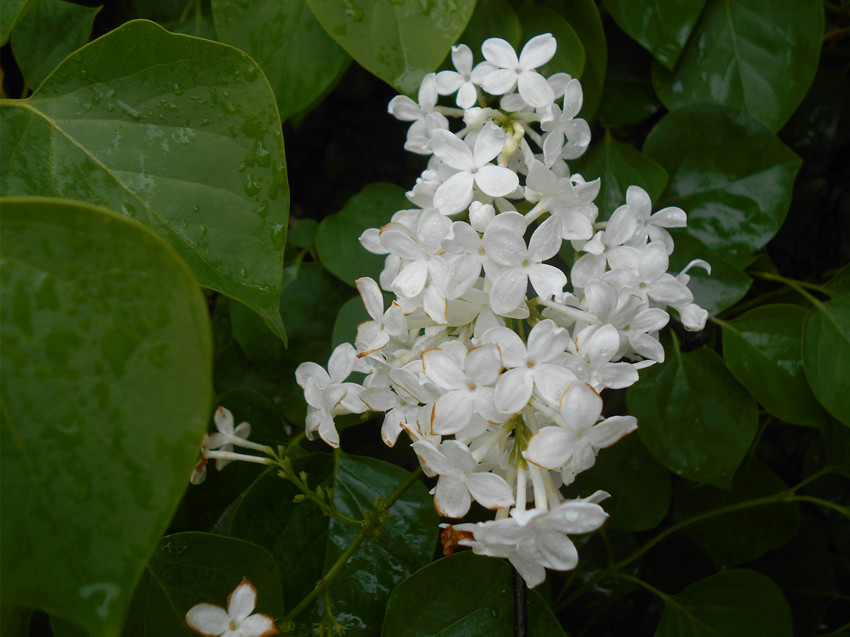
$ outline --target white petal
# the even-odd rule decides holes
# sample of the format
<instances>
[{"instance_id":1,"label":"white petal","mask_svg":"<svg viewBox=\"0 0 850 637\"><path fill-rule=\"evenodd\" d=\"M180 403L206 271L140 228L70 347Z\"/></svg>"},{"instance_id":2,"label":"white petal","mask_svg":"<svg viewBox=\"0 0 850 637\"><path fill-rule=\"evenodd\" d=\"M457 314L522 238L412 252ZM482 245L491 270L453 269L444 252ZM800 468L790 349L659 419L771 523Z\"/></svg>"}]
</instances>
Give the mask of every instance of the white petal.
<instances>
[{"instance_id":1,"label":"white petal","mask_svg":"<svg viewBox=\"0 0 850 637\"><path fill-rule=\"evenodd\" d=\"M499 348L494 344L485 344L470 349L464 361L464 370L468 378L480 386L490 385L496 381L502 368L502 363Z\"/></svg>"},{"instance_id":2,"label":"white petal","mask_svg":"<svg viewBox=\"0 0 850 637\"><path fill-rule=\"evenodd\" d=\"M469 491L473 498L483 506L489 509L505 508L514 504L512 489L504 479L497 475L490 473L481 472L466 475L466 483Z\"/></svg>"},{"instance_id":3,"label":"white petal","mask_svg":"<svg viewBox=\"0 0 850 637\"><path fill-rule=\"evenodd\" d=\"M562 243L560 223L556 217L550 217L539 226L534 232L529 243L529 255L534 261L541 262L553 257L558 251Z\"/></svg>"},{"instance_id":4,"label":"white petal","mask_svg":"<svg viewBox=\"0 0 850 637\"><path fill-rule=\"evenodd\" d=\"M227 630L230 617L224 609L218 606L207 603L201 603L192 607L186 614L186 621L190 628L203 635L209 635L216 636L221 635Z\"/></svg>"},{"instance_id":5,"label":"white petal","mask_svg":"<svg viewBox=\"0 0 850 637\"><path fill-rule=\"evenodd\" d=\"M466 375L463 370L454 357L441 349L440 348L427 350L422 354L423 367L427 378L443 389L455 390L465 387L467 382Z\"/></svg>"},{"instance_id":6,"label":"white petal","mask_svg":"<svg viewBox=\"0 0 850 637\"><path fill-rule=\"evenodd\" d=\"M486 60L491 63L503 68L515 68L518 63L516 52L508 42L499 38L490 38L485 40L482 46L482 52Z\"/></svg>"},{"instance_id":7,"label":"white petal","mask_svg":"<svg viewBox=\"0 0 850 637\"><path fill-rule=\"evenodd\" d=\"M473 185L475 181L475 177L469 172L458 172L438 187L434 195L434 204L440 211L443 215L450 215L461 211L468 207L473 197Z\"/></svg>"},{"instance_id":8,"label":"white petal","mask_svg":"<svg viewBox=\"0 0 850 637\"><path fill-rule=\"evenodd\" d=\"M536 433L531 438L524 456L530 462L540 467L550 470L555 470L560 468L569 460L573 453L575 443L573 434L558 426L548 426L542 428Z\"/></svg>"},{"instance_id":9,"label":"white petal","mask_svg":"<svg viewBox=\"0 0 850 637\"><path fill-rule=\"evenodd\" d=\"M526 298L528 276L522 268L512 268L505 271L498 276L492 286L490 296L491 307L496 314L504 314L517 308Z\"/></svg>"},{"instance_id":10,"label":"white petal","mask_svg":"<svg viewBox=\"0 0 850 637\"><path fill-rule=\"evenodd\" d=\"M398 119L404 121L414 121L418 119L423 115L419 105L407 96L400 95L393 98L390 102L388 108L388 112Z\"/></svg>"},{"instance_id":11,"label":"white petal","mask_svg":"<svg viewBox=\"0 0 850 637\"><path fill-rule=\"evenodd\" d=\"M431 134L432 146L434 154L442 161L449 166L458 170L469 170L473 168L473 152L466 143L448 130L436 129Z\"/></svg>"},{"instance_id":12,"label":"white petal","mask_svg":"<svg viewBox=\"0 0 850 637\"><path fill-rule=\"evenodd\" d=\"M483 166L495 158L501 153L505 146L506 134L504 130L492 123L488 123L480 132L476 138L473 149L474 164L478 167Z\"/></svg>"},{"instance_id":13,"label":"white petal","mask_svg":"<svg viewBox=\"0 0 850 637\"><path fill-rule=\"evenodd\" d=\"M424 261L415 261L402 269L394 280L392 286L394 291L401 296L409 298L413 297L419 294L425 285L427 279L428 271L427 263Z\"/></svg>"},{"instance_id":14,"label":"white petal","mask_svg":"<svg viewBox=\"0 0 850 637\"><path fill-rule=\"evenodd\" d=\"M383 306L383 298L378 284L372 279L368 277L359 277L355 282L367 312L374 320L379 321L382 317L384 311Z\"/></svg>"},{"instance_id":15,"label":"white petal","mask_svg":"<svg viewBox=\"0 0 850 637\"><path fill-rule=\"evenodd\" d=\"M654 225L666 228L682 228L687 226L687 215L681 208L675 207L668 207L654 213L650 218L650 222Z\"/></svg>"},{"instance_id":16,"label":"white petal","mask_svg":"<svg viewBox=\"0 0 850 637\"><path fill-rule=\"evenodd\" d=\"M461 478L456 476L444 475L439 478L436 489L435 496L435 506L439 514L444 517L459 518L464 516L468 511L471 504L471 499L469 491Z\"/></svg>"},{"instance_id":17,"label":"white petal","mask_svg":"<svg viewBox=\"0 0 850 637\"><path fill-rule=\"evenodd\" d=\"M537 540L537 547L545 561L544 566L554 570L565 571L574 569L578 563L578 552L573 543L567 536L554 530L549 529L545 529L538 534Z\"/></svg>"},{"instance_id":18,"label":"white petal","mask_svg":"<svg viewBox=\"0 0 850 637\"><path fill-rule=\"evenodd\" d=\"M526 43L521 52L519 60L520 65L525 69L537 68L550 60L554 55L557 48L557 44L556 40L551 33L545 33L532 38Z\"/></svg>"},{"instance_id":19,"label":"white petal","mask_svg":"<svg viewBox=\"0 0 850 637\"><path fill-rule=\"evenodd\" d=\"M502 197L507 195L516 190L519 184L519 180L516 174L508 168L488 164L481 167L474 175L475 182L484 193L493 197Z\"/></svg>"},{"instance_id":20,"label":"white petal","mask_svg":"<svg viewBox=\"0 0 850 637\"><path fill-rule=\"evenodd\" d=\"M614 416L606 419L591 428L588 437L589 442L598 448L606 448L614 444L624 436L633 431L637 428L637 419L632 416Z\"/></svg>"},{"instance_id":21,"label":"white petal","mask_svg":"<svg viewBox=\"0 0 850 637\"><path fill-rule=\"evenodd\" d=\"M473 415L473 397L469 391L452 391L440 397L434 405L431 427L431 433L443 436L453 435L463 430L469 423Z\"/></svg>"},{"instance_id":22,"label":"white petal","mask_svg":"<svg viewBox=\"0 0 850 637\"><path fill-rule=\"evenodd\" d=\"M257 590L247 578L243 578L239 585L233 591L228 598L228 614L232 618L240 621L252 613L255 607L257 596Z\"/></svg>"},{"instance_id":23,"label":"white petal","mask_svg":"<svg viewBox=\"0 0 850 637\"><path fill-rule=\"evenodd\" d=\"M538 295L543 298L548 298L562 292L567 282L566 275L556 267L543 264L536 264L527 269L528 277L532 286Z\"/></svg>"},{"instance_id":24,"label":"white petal","mask_svg":"<svg viewBox=\"0 0 850 637\"><path fill-rule=\"evenodd\" d=\"M497 69L480 78L479 85L487 92L493 95L501 95L506 93L512 89L515 85L517 80L517 75L515 71L503 69Z\"/></svg>"},{"instance_id":25,"label":"white petal","mask_svg":"<svg viewBox=\"0 0 850 637\"><path fill-rule=\"evenodd\" d=\"M552 89L546 81L544 77L535 71L524 71L519 76L517 82L519 93L526 102L532 106L537 107L543 107L553 102L554 96Z\"/></svg>"},{"instance_id":26,"label":"white petal","mask_svg":"<svg viewBox=\"0 0 850 637\"><path fill-rule=\"evenodd\" d=\"M518 335L512 330L506 327L493 327L482 335L482 342L493 343L499 347L503 365L506 367L513 367L524 366L528 358L526 346Z\"/></svg>"},{"instance_id":27,"label":"white petal","mask_svg":"<svg viewBox=\"0 0 850 637\"><path fill-rule=\"evenodd\" d=\"M506 371L501 377L495 388L494 401L497 409L504 413L517 413L525 407L531 397L533 388L533 378L526 368L517 368Z\"/></svg>"},{"instance_id":28,"label":"white petal","mask_svg":"<svg viewBox=\"0 0 850 637\"><path fill-rule=\"evenodd\" d=\"M561 400L561 411L567 423L574 429L587 429L597 422L602 412L603 402L598 393L585 383L574 383Z\"/></svg>"},{"instance_id":29,"label":"white petal","mask_svg":"<svg viewBox=\"0 0 850 637\"><path fill-rule=\"evenodd\" d=\"M418 440L410 444L423 467L429 469L433 474L442 475L451 475L454 471L454 467L448 460L436 447L426 440Z\"/></svg>"},{"instance_id":30,"label":"white petal","mask_svg":"<svg viewBox=\"0 0 850 637\"><path fill-rule=\"evenodd\" d=\"M218 431L223 434L232 434L234 430L234 419L232 413L220 405L215 412L214 419L215 424Z\"/></svg>"},{"instance_id":31,"label":"white petal","mask_svg":"<svg viewBox=\"0 0 850 637\"><path fill-rule=\"evenodd\" d=\"M240 623L239 627L240 631L240 637L269 637L279 634L279 630L271 617L261 614L256 614L250 616Z\"/></svg>"}]
</instances>

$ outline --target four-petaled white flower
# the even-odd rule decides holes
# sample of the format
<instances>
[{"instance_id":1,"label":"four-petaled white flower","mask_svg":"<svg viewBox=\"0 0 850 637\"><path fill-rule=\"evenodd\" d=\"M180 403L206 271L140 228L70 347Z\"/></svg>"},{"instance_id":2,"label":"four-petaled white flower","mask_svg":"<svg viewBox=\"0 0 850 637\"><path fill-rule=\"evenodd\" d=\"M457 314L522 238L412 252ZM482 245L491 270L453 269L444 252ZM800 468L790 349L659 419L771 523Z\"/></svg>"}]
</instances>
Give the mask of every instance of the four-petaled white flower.
<instances>
[{"instance_id":1,"label":"four-petaled white flower","mask_svg":"<svg viewBox=\"0 0 850 637\"><path fill-rule=\"evenodd\" d=\"M191 629L206 637L269 637L279 634L279 630L273 619L266 615L252 612L256 606L257 590L247 577L243 579L228 597L227 610L219 606L207 603L200 603L192 607L186 614L186 622Z\"/></svg>"},{"instance_id":2,"label":"four-petaled white flower","mask_svg":"<svg viewBox=\"0 0 850 637\"><path fill-rule=\"evenodd\" d=\"M543 107L551 104L554 99L554 92L543 76L534 69L545 64L554 56L557 48L557 42L551 34L541 34L529 40L523 48L518 59L515 51L506 41L498 38L490 38L483 43L482 52L488 63L492 65L492 70L480 79L479 84L485 91L494 95L501 95L507 93L516 85L520 95L525 102L534 107Z\"/></svg>"}]
</instances>

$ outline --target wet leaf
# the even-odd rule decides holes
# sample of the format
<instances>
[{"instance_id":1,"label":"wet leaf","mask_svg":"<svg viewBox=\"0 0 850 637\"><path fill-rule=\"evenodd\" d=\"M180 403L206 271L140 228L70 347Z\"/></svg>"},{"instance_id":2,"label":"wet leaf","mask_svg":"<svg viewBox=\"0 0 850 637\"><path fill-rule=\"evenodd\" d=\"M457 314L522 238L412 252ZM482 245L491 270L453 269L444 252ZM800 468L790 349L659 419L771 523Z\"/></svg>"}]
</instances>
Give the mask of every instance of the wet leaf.
<instances>
[{"instance_id":1,"label":"wet leaf","mask_svg":"<svg viewBox=\"0 0 850 637\"><path fill-rule=\"evenodd\" d=\"M288 210L288 190L280 124L271 90L256 64L246 54L225 45L171 33L146 20L126 23L71 55L29 99L2 101L0 132L9 151L0 159L0 187L8 194L60 196L104 205L143 222L167 240L189 264L201 284L234 297L259 312L281 338L284 332L278 309Z\"/></svg>"},{"instance_id":2,"label":"wet leaf","mask_svg":"<svg viewBox=\"0 0 850 637\"><path fill-rule=\"evenodd\" d=\"M706 103L724 105L747 113L773 131L778 130L790 117L802 100L813 80L817 69L824 26L823 3L816 0L709 0L674 70L670 72L658 65L653 68L653 83L660 98L668 109L676 110L688 105Z\"/></svg>"},{"instance_id":3,"label":"wet leaf","mask_svg":"<svg viewBox=\"0 0 850 637\"><path fill-rule=\"evenodd\" d=\"M37 88L63 59L88 41L94 20L101 7L87 7L60 0L39 0L17 25L12 39L12 47L15 57L28 87Z\"/></svg>"},{"instance_id":4,"label":"wet leaf","mask_svg":"<svg viewBox=\"0 0 850 637\"><path fill-rule=\"evenodd\" d=\"M641 371L641 380L628 390L629 412L638 418L640 439L657 460L679 475L698 482L703 482L723 488L728 488L756 433L758 417L757 405L749 394L730 373L719 356L705 347L684 354L675 343L672 347L666 347L667 359L664 363Z\"/></svg>"},{"instance_id":5,"label":"wet leaf","mask_svg":"<svg viewBox=\"0 0 850 637\"><path fill-rule=\"evenodd\" d=\"M599 107L600 122L607 127L621 126L643 121L660 110L662 106L653 89L650 77L650 71L653 59L651 55L618 29L610 29L607 35L608 47L610 51L608 69L604 79L604 86Z\"/></svg>"},{"instance_id":6,"label":"wet leaf","mask_svg":"<svg viewBox=\"0 0 850 637\"><path fill-rule=\"evenodd\" d=\"M374 2L367 0L306 0L311 9L328 34L362 66L403 93L415 94L424 75L438 67L463 31L475 8L475 0L430 0L424 3L414 0L393 0L389 2Z\"/></svg>"},{"instance_id":7,"label":"wet leaf","mask_svg":"<svg viewBox=\"0 0 850 637\"><path fill-rule=\"evenodd\" d=\"M805 375L801 352L803 325L806 309L798 305L763 305L721 324L723 331L723 355L731 371L763 406L769 412L785 422L804 425L819 426L828 418L814 396Z\"/></svg>"},{"instance_id":8,"label":"wet leaf","mask_svg":"<svg viewBox=\"0 0 850 637\"><path fill-rule=\"evenodd\" d=\"M260 65L274 91L281 119L285 120L293 114L306 108L317 99L348 66L350 58L323 29L306 3L302 0L212 0L212 8L215 28L220 40L246 52Z\"/></svg>"},{"instance_id":9,"label":"wet leaf","mask_svg":"<svg viewBox=\"0 0 850 637\"><path fill-rule=\"evenodd\" d=\"M4 601L40 608L80 625L97 637L112 637L120 631L133 589L185 490L207 421L211 396L211 343L206 304L189 269L161 239L142 226L106 210L70 201L39 199L8 199L3 202L2 262L1 279L5 298L2 307L2 489L2 586Z\"/></svg>"},{"instance_id":10,"label":"wet leaf","mask_svg":"<svg viewBox=\"0 0 850 637\"><path fill-rule=\"evenodd\" d=\"M813 393L821 404L834 416L844 424L850 426L850 406L846 394L847 380L850 376L850 296L844 296L828 302L818 302L806 315L803 326L802 348L804 369Z\"/></svg>"},{"instance_id":11,"label":"wet leaf","mask_svg":"<svg viewBox=\"0 0 850 637\"><path fill-rule=\"evenodd\" d=\"M490 637L509 637L514 634L513 569L505 560L475 555L470 551L465 551L450 558L443 558L414 573L395 588L389 600L381 634L385 637L413 637L421 635L486 635ZM528 592L528 635L566 636L553 612L535 590Z\"/></svg>"},{"instance_id":12,"label":"wet leaf","mask_svg":"<svg viewBox=\"0 0 850 637\"><path fill-rule=\"evenodd\" d=\"M660 204L680 206L688 215L689 232L726 258L735 262L765 246L780 228L789 209L794 181L802 161L772 133L747 115L717 106L700 105L683 108L667 115L651 131L644 145L644 152L667 170L670 180Z\"/></svg>"}]
</instances>

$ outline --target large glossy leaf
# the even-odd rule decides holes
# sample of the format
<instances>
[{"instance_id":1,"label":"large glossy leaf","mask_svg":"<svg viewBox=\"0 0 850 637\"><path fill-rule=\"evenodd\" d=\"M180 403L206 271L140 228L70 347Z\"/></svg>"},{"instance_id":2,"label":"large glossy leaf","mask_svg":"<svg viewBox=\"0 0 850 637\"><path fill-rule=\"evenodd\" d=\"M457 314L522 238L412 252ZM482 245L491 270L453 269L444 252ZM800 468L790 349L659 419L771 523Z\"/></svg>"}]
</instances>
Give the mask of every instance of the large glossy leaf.
<instances>
[{"instance_id":1,"label":"large glossy leaf","mask_svg":"<svg viewBox=\"0 0 850 637\"><path fill-rule=\"evenodd\" d=\"M713 315L732 306L745 296L752 283L752 279L742 270L685 230L675 230L670 233L674 237L675 249L670 258L670 270L675 272L684 269L692 259L703 259L711 265L711 272L707 273L703 268L693 268L687 273L690 278L688 286L693 293L695 302Z\"/></svg>"},{"instance_id":2,"label":"large glossy leaf","mask_svg":"<svg viewBox=\"0 0 850 637\"><path fill-rule=\"evenodd\" d=\"M430 0L424 3L417 0L398 0L374 2L370 0L306 0L313 12L328 34L362 66L403 93L415 94L423 76L438 67L463 31L474 9L475 0Z\"/></svg>"},{"instance_id":3,"label":"large glossy leaf","mask_svg":"<svg viewBox=\"0 0 850 637\"><path fill-rule=\"evenodd\" d=\"M517 13L522 25L522 40L523 44L535 36L546 33L550 33L557 39L557 49L553 58L539 70L546 76L559 72L565 72L575 77L581 77L585 64L585 54L584 47L577 33L565 18L555 11L531 0L527 0L519 8Z\"/></svg>"},{"instance_id":4,"label":"large glossy leaf","mask_svg":"<svg viewBox=\"0 0 850 637\"><path fill-rule=\"evenodd\" d=\"M86 7L61 0L39 0L18 24L11 41L16 62L20 68L27 86L31 88L38 87L51 71L68 55L87 42L90 36L94 19L101 7Z\"/></svg>"},{"instance_id":5,"label":"large glossy leaf","mask_svg":"<svg viewBox=\"0 0 850 637\"><path fill-rule=\"evenodd\" d=\"M651 55L618 29L611 28L607 34L609 53L609 64L604 80L604 86L599 107L600 122L607 127L621 126L642 121L659 111L662 106L656 95L651 83L650 74L653 59Z\"/></svg>"},{"instance_id":6,"label":"large glossy leaf","mask_svg":"<svg viewBox=\"0 0 850 637\"><path fill-rule=\"evenodd\" d=\"M257 590L257 604L254 611L276 618L282 616L284 608L280 573L270 552L257 545L239 539L197 532L171 534L163 538L150 560L136 589L122 637L134 637L198 635L187 626L185 617L188 610L198 603L209 603L227 608L228 597L244 577L249 579Z\"/></svg>"},{"instance_id":7,"label":"large glossy leaf","mask_svg":"<svg viewBox=\"0 0 850 637\"><path fill-rule=\"evenodd\" d=\"M602 188L596 200L600 213L600 219L607 219L617 207L625 203L626 192L629 186L636 185L644 188L654 202L659 198L667 182L667 173L661 166L629 144L614 139L610 132L606 130L604 138L594 143L583 157L574 163L574 172L578 172L587 180L601 178Z\"/></svg>"},{"instance_id":8,"label":"large glossy leaf","mask_svg":"<svg viewBox=\"0 0 850 637\"><path fill-rule=\"evenodd\" d=\"M670 70L674 67L703 8L706 0L676 0L664 2L636 2L632 0L605 0L604 5L619 26L636 41L649 50L658 61Z\"/></svg>"},{"instance_id":9,"label":"large glossy leaf","mask_svg":"<svg viewBox=\"0 0 850 637\"><path fill-rule=\"evenodd\" d=\"M688 212L689 231L710 247L730 259L740 258L762 248L780 228L789 209L794 180L801 163L800 159L768 130L746 115L717 106L701 105L686 108L670 113L649 133L643 151L667 170L670 180L662 202L666 205L676 205Z\"/></svg>"},{"instance_id":10,"label":"large glossy leaf","mask_svg":"<svg viewBox=\"0 0 850 637\"><path fill-rule=\"evenodd\" d=\"M316 246L319 258L325 268L343 281L354 287L356 278L367 276L377 280L384 263L384 257L367 252L359 242L359 238L363 231L369 228L380 227L390 222L391 216L398 210L412 207L400 187L387 183L377 183L368 185L348 200L340 211L326 218L320 223L316 236Z\"/></svg>"},{"instance_id":11,"label":"large glossy leaf","mask_svg":"<svg viewBox=\"0 0 850 637\"><path fill-rule=\"evenodd\" d=\"M36 0L4 0L0 5L0 46L5 45L9 39L9 37L16 25L31 8Z\"/></svg>"},{"instance_id":12,"label":"large glossy leaf","mask_svg":"<svg viewBox=\"0 0 850 637\"><path fill-rule=\"evenodd\" d=\"M734 108L747 113L773 131L778 130L788 119L803 99L816 73L824 26L823 3L817 0L709 0L696 27L674 70L670 72L657 65L653 68L653 82L662 101L671 110L698 103L714 103Z\"/></svg>"},{"instance_id":13,"label":"large glossy leaf","mask_svg":"<svg viewBox=\"0 0 850 637\"><path fill-rule=\"evenodd\" d=\"M416 482L389 510L390 518L378 538L365 540L344 567L330 590L332 612L350 636L372 635L379 629L390 591L403 579L429 562L433 556L438 528L432 500L423 484ZM247 492L232 520L231 531L233 535L252 541L271 550L280 567L287 601L291 607L308 594L320 578L336 561L359 532L360 527L327 517L311 502L293 503L293 497L298 493L291 484L270 475ZM358 519L374 505L376 497L387 497L409 474L401 468L374 459L340 454L334 456L314 454L293 462L296 471L306 471L311 488L322 484L333 489L333 498L338 511ZM295 635L315 635L322 615L320 604L314 604L297 617Z\"/></svg>"},{"instance_id":14,"label":"large glossy leaf","mask_svg":"<svg viewBox=\"0 0 850 637\"><path fill-rule=\"evenodd\" d=\"M804 373L801 355L801 342L806 309L800 306L782 304L778 305L763 305L721 324L723 331L723 355L731 371L763 406L767 411L786 422L797 424L818 426L828 418L814 396Z\"/></svg>"},{"instance_id":15,"label":"large glossy leaf","mask_svg":"<svg viewBox=\"0 0 850 637\"><path fill-rule=\"evenodd\" d=\"M834 416L846 425L850 426L850 403L847 399L846 389L850 371L850 296L844 296L825 303L817 302L804 319L802 346L804 369L814 394L822 405Z\"/></svg>"},{"instance_id":16,"label":"large glossy leaf","mask_svg":"<svg viewBox=\"0 0 850 637\"><path fill-rule=\"evenodd\" d=\"M756 559L769 550L780 547L792 540L797 532L800 519L799 506L794 502L765 505L724 514L687 526L688 533L701 550L709 556L718 568L734 566ZM676 508L679 519L685 520L706 512L743 502L787 491L788 486L758 460L753 459L742 466L737 473L731 489L726 490L704 485L677 497Z\"/></svg>"},{"instance_id":17,"label":"large glossy leaf","mask_svg":"<svg viewBox=\"0 0 850 637\"><path fill-rule=\"evenodd\" d=\"M349 64L351 58L325 32L304 0L213 0L212 7L216 31L221 41L233 45L249 54L261 67L274 91L282 120L307 107L319 97Z\"/></svg>"},{"instance_id":18,"label":"large glossy leaf","mask_svg":"<svg viewBox=\"0 0 850 637\"><path fill-rule=\"evenodd\" d=\"M649 451L663 464L676 473L692 480L726 488L730 486L734 475L756 433L758 414L756 402L730 373L719 356L707 348L701 348L685 354L675 344L667 349L667 361L641 372L641 380L628 390L629 412L638 417L638 434Z\"/></svg>"},{"instance_id":19,"label":"large glossy leaf","mask_svg":"<svg viewBox=\"0 0 850 637\"><path fill-rule=\"evenodd\" d=\"M211 342L205 302L190 271L169 246L145 228L111 212L75 202L40 199L3 200L2 265L0 276L5 297L0 314L2 325L2 514L2 600L44 609L80 625L97 637L118 634L138 576L171 518L197 458L199 440L206 426L211 394Z\"/></svg>"},{"instance_id":20,"label":"large glossy leaf","mask_svg":"<svg viewBox=\"0 0 850 637\"><path fill-rule=\"evenodd\" d=\"M584 100L580 116L592 122L599 105L605 80L608 60L608 49L606 43L606 38L598 8L593 0L538 0L539 3L556 11L567 20L580 38L585 54L585 63L581 78Z\"/></svg>"},{"instance_id":21,"label":"large glossy leaf","mask_svg":"<svg viewBox=\"0 0 850 637\"><path fill-rule=\"evenodd\" d=\"M381 635L386 637L451 636L469 636L508 637L514 634L513 569L503 560L475 555L469 550L441 559L415 573L397 586L389 600ZM555 637L566 635L552 611L535 591L528 591L528 634Z\"/></svg>"},{"instance_id":22,"label":"large glossy leaf","mask_svg":"<svg viewBox=\"0 0 850 637\"><path fill-rule=\"evenodd\" d=\"M721 572L692 584L679 593L664 598L665 611L654 637L752 637L756 635L775 637L791 637L793 633L790 608L779 587L770 579L754 571L741 569Z\"/></svg>"},{"instance_id":23,"label":"large glossy leaf","mask_svg":"<svg viewBox=\"0 0 850 637\"><path fill-rule=\"evenodd\" d=\"M477 0L474 11L458 41L470 47L476 60L482 60L481 46L487 38L496 37L506 40L515 48L519 46L521 34L521 26L517 15L508 0Z\"/></svg>"},{"instance_id":24,"label":"large glossy leaf","mask_svg":"<svg viewBox=\"0 0 850 637\"><path fill-rule=\"evenodd\" d=\"M103 205L140 220L166 239L191 266L201 284L229 295L257 310L281 337L284 333L278 306L288 207L288 190L280 124L271 90L256 64L245 54L226 45L170 33L147 21L130 21L68 57L30 99L0 102L0 130L5 144L0 163L0 184L4 193L61 196Z\"/></svg>"},{"instance_id":25,"label":"large glossy leaf","mask_svg":"<svg viewBox=\"0 0 850 637\"><path fill-rule=\"evenodd\" d=\"M626 531L637 531L651 529L658 525L667 513L672 495L669 472L651 456L636 435L630 435L609 448L601 450L593 468L578 475L574 486L569 487L569 497L584 497L598 489L609 492L612 496L605 500L604 507L609 516L606 527Z\"/></svg>"}]
</instances>

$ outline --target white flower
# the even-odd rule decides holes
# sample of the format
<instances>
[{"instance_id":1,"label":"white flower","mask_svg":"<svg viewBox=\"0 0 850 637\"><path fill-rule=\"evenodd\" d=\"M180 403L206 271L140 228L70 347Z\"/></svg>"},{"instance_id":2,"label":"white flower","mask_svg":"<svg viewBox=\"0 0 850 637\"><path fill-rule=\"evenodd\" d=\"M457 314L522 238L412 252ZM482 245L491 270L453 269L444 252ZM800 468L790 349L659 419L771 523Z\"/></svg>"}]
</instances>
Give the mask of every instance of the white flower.
<instances>
[{"instance_id":1,"label":"white flower","mask_svg":"<svg viewBox=\"0 0 850 637\"><path fill-rule=\"evenodd\" d=\"M408 131L407 140L404 146L406 150L419 154L431 154L430 140L432 131L440 129L448 129L448 123L445 116L435 110L438 96L437 85L434 73L430 73L424 77L418 95L418 104L408 97L400 95L392 99L388 108L389 113L400 120L413 122Z\"/></svg>"},{"instance_id":2,"label":"white flower","mask_svg":"<svg viewBox=\"0 0 850 637\"><path fill-rule=\"evenodd\" d=\"M186 621L189 627L196 632L207 637L269 637L280 634L278 628L271 617L258 613L252 614L257 601L257 590L247 578L244 578L229 596L227 610L209 603L201 603L192 607L186 614Z\"/></svg>"},{"instance_id":3,"label":"white flower","mask_svg":"<svg viewBox=\"0 0 850 637\"><path fill-rule=\"evenodd\" d=\"M214 417L214 421L218 432L211 434L206 442L207 449L212 450L233 451L234 438L245 439L250 435L250 424L244 421L234 428L234 419L232 413L224 407L219 406L216 411ZM216 459L216 469L220 470L230 462L230 459L220 457Z\"/></svg>"},{"instance_id":4,"label":"white flower","mask_svg":"<svg viewBox=\"0 0 850 637\"><path fill-rule=\"evenodd\" d=\"M458 106L464 109L468 109L474 106L477 98L477 90L475 85L480 78L482 69L473 70L473 53L465 43L452 47L451 55L456 71L447 70L437 73L436 77L437 89L441 95L448 95L457 92L456 102Z\"/></svg>"},{"instance_id":5,"label":"white flower","mask_svg":"<svg viewBox=\"0 0 850 637\"><path fill-rule=\"evenodd\" d=\"M501 95L507 93L517 86L520 95L525 102L534 107L544 107L552 103L555 98L553 90L544 77L534 70L549 61L555 54L557 47L557 42L551 34L541 34L529 40L523 48L518 59L513 47L503 39L491 38L485 41L482 46L482 52L486 60L495 68L480 79L479 84L486 91L494 95Z\"/></svg>"},{"instance_id":6,"label":"white flower","mask_svg":"<svg viewBox=\"0 0 850 637\"><path fill-rule=\"evenodd\" d=\"M541 120L541 127L544 131L548 131L543 140L544 160L547 166L553 165L559 158L568 159L574 159L582 155L589 145L591 138L591 131L587 122L583 119L574 118L581 109L583 98L581 86L578 80L573 79L567 83L563 111L554 103L551 108L550 114Z\"/></svg>"}]
</instances>

